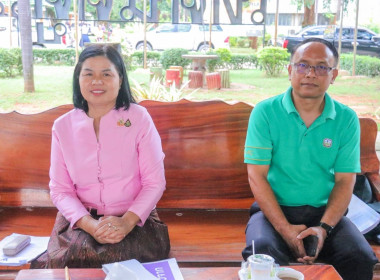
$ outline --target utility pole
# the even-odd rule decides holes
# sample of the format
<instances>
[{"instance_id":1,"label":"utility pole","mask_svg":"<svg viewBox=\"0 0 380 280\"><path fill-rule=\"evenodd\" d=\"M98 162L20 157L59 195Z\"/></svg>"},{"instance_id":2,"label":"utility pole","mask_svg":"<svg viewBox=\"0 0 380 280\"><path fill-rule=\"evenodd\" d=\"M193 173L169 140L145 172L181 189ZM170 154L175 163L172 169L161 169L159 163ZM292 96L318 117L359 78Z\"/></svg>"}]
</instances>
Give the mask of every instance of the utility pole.
<instances>
[{"instance_id":1,"label":"utility pole","mask_svg":"<svg viewBox=\"0 0 380 280\"><path fill-rule=\"evenodd\" d=\"M11 4L11 0L9 0L8 4L8 8L9 24L9 47L12 48L12 13Z\"/></svg>"},{"instance_id":2,"label":"utility pole","mask_svg":"<svg viewBox=\"0 0 380 280\"><path fill-rule=\"evenodd\" d=\"M144 20L143 19L144 25L144 52L143 50L144 55L144 59L143 68L146 69L147 67L147 43L146 38L147 20L147 7L146 0L143 0L144 2L143 8L144 10L143 16Z\"/></svg>"},{"instance_id":3,"label":"utility pole","mask_svg":"<svg viewBox=\"0 0 380 280\"><path fill-rule=\"evenodd\" d=\"M356 11L356 17L355 26L354 37L353 60L353 65L352 76L355 76L356 73L355 72L356 62L355 64L356 59L357 43L357 32L358 24L359 6L359 0L357 0Z\"/></svg>"},{"instance_id":4,"label":"utility pole","mask_svg":"<svg viewBox=\"0 0 380 280\"><path fill-rule=\"evenodd\" d=\"M279 7L279 0L277 0L276 5L275 21L275 27L274 42L274 46L277 46L277 38L278 34L277 36L278 28L278 23Z\"/></svg>"},{"instance_id":5,"label":"utility pole","mask_svg":"<svg viewBox=\"0 0 380 280\"><path fill-rule=\"evenodd\" d=\"M342 41L342 36L343 20L343 16L344 6L342 2L342 5L340 7L340 25L339 34L338 47L338 51L339 57L341 53ZM337 69L338 68L339 70L340 66L340 61L338 61Z\"/></svg>"},{"instance_id":6,"label":"utility pole","mask_svg":"<svg viewBox=\"0 0 380 280\"><path fill-rule=\"evenodd\" d=\"M78 62L79 56L78 39L78 32L79 34L78 25L78 17L77 4L77 0L74 0L74 17L75 31L74 35L75 39L74 41L75 43L76 63Z\"/></svg>"},{"instance_id":7,"label":"utility pole","mask_svg":"<svg viewBox=\"0 0 380 280\"><path fill-rule=\"evenodd\" d=\"M212 48L211 38L212 32L212 23L213 7L213 0L210 0L210 13L209 28L209 52Z\"/></svg>"}]
</instances>

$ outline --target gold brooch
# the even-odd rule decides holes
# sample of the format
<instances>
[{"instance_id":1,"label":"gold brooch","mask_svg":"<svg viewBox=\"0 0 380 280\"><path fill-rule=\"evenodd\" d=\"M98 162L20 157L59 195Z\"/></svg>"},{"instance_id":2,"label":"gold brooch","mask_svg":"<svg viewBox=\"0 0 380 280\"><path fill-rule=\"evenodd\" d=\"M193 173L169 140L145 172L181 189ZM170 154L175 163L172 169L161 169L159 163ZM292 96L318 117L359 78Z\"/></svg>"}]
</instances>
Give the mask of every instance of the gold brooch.
<instances>
[{"instance_id":1,"label":"gold brooch","mask_svg":"<svg viewBox=\"0 0 380 280\"><path fill-rule=\"evenodd\" d=\"M121 119L117 122L117 126L121 126L130 127L131 125L131 123L129 119L128 118L125 122L123 119Z\"/></svg>"}]
</instances>

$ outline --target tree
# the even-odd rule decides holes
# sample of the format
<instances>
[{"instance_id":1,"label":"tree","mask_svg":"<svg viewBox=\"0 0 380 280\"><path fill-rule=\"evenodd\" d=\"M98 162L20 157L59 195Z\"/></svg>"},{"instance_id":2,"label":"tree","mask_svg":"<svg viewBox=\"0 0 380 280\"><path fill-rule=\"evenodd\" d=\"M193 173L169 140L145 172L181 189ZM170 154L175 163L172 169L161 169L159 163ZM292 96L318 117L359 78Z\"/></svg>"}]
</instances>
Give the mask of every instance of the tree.
<instances>
[{"instance_id":1,"label":"tree","mask_svg":"<svg viewBox=\"0 0 380 280\"><path fill-rule=\"evenodd\" d=\"M303 27L315 24L315 0L304 0L304 18L302 23L302 27Z\"/></svg>"},{"instance_id":2,"label":"tree","mask_svg":"<svg viewBox=\"0 0 380 280\"><path fill-rule=\"evenodd\" d=\"M315 2L318 0L295 0L298 9L299 11L303 5L304 11L304 19L302 23L302 27L315 24ZM347 13L347 6L349 2L353 2L355 0L337 0L337 4L335 13L335 17L332 20L332 24L336 24L336 21L339 20L340 10L341 12L341 7L343 4L343 11ZM331 7L331 0L323 0L323 3L324 7Z\"/></svg>"},{"instance_id":3,"label":"tree","mask_svg":"<svg viewBox=\"0 0 380 280\"><path fill-rule=\"evenodd\" d=\"M32 37L31 18L30 0L18 0L18 18L20 25L21 49L22 55L22 59L24 82L24 92L35 92L34 82L33 61Z\"/></svg>"}]
</instances>

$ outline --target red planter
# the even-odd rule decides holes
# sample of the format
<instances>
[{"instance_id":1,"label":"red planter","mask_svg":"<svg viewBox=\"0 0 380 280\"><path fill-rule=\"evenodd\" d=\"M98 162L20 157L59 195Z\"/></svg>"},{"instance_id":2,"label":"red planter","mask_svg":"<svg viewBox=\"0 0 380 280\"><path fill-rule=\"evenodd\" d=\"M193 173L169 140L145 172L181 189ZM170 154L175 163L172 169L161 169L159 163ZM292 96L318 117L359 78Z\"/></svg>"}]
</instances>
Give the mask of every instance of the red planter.
<instances>
[{"instance_id":1,"label":"red planter","mask_svg":"<svg viewBox=\"0 0 380 280\"><path fill-rule=\"evenodd\" d=\"M219 73L215 72L216 73L210 73L206 74L207 88L210 89L221 89L221 77Z\"/></svg>"},{"instance_id":2,"label":"red planter","mask_svg":"<svg viewBox=\"0 0 380 280\"><path fill-rule=\"evenodd\" d=\"M202 88L203 86L203 75L202 71L189 71L188 73L189 85L188 83L189 88Z\"/></svg>"},{"instance_id":3,"label":"red planter","mask_svg":"<svg viewBox=\"0 0 380 280\"><path fill-rule=\"evenodd\" d=\"M174 82L176 86L178 89L180 86L180 70L178 69L167 69L166 72L166 86L171 86Z\"/></svg>"}]
</instances>

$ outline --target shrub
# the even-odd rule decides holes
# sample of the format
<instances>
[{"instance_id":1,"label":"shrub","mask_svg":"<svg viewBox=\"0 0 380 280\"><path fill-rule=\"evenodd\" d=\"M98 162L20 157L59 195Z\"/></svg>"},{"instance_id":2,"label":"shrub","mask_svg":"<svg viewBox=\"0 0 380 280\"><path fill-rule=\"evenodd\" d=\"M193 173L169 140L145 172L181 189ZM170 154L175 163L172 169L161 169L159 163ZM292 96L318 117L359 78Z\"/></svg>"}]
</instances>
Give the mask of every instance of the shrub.
<instances>
[{"instance_id":1,"label":"shrub","mask_svg":"<svg viewBox=\"0 0 380 280\"><path fill-rule=\"evenodd\" d=\"M159 52L151 51L147 51L147 65L155 67L160 65L160 61L161 55ZM144 60L143 62L144 56L144 52L142 51L135 51L132 55L132 63L139 66L143 66Z\"/></svg>"},{"instance_id":2,"label":"shrub","mask_svg":"<svg viewBox=\"0 0 380 280\"><path fill-rule=\"evenodd\" d=\"M268 33L266 33L265 36L265 40L264 47L269 45L271 40L271 35ZM259 36L261 37L258 37L258 43L257 41L258 47L264 46L263 45L263 36Z\"/></svg>"},{"instance_id":3,"label":"shrub","mask_svg":"<svg viewBox=\"0 0 380 280\"><path fill-rule=\"evenodd\" d=\"M3 48L5 49L0 49L0 76L3 77L12 77L23 74L22 73L22 66L21 49L17 48L9 49Z\"/></svg>"},{"instance_id":4,"label":"shrub","mask_svg":"<svg viewBox=\"0 0 380 280\"><path fill-rule=\"evenodd\" d=\"M221 62L224 64L226 64L230 62L231 60L232 54L231 56L231 51L228 49L224 48L220 48L216 50L216 52L220 58Z\"/></svg>"},{"instance_id":5,"label":"shrub","mask_svg":"<svg viewBox=\"0 0 380 280\"><path fill-rule=\"evenodd\" d=\"M215 51L208 52L207 54L214 54L218 55L218 59L207 60L206 62L206 66L209 72L213 72L215 69L226 68L230 68L229 65L232 55L229 49L224 48L220 48Z\"/></svg>"},{"instance_id":6,"label":"shrub","mask_svg":"<svg viewBox=\"0 0 380 280\"><path fill-rule=\"evenodd\" d=\"M75 64L75 60L76 56L75 49L43 49L39 48L41 49L33 49L34 62L36 63L43 64L48 64L69 65L71 66Z\"/></svg>"},{"instance_id":7,"label":"shrub","mask_svg":"<svg viewBox=\"0 0 380 280\"><path fill-rule=\"evenodd\" d=\"M261 67L263 68L267 75L272 76L278 76L282 71L288 63L290 54L286 51L288 50L278 47L264 47L258 54L258 61Z\"/></svg>"},{"instance_id":8,"label":"shrub","mask_svg":"<svg viewBox=\"0 0 380 280\"><path fill-rule=\"evenodd\" d=\"M227 68L237 70L239 69L256 68L258 67L257 55L255 54L232 54L230 62L227 64Z\"/></svg>"},{"instance_id":9,"label":"shrub","mask_svg":"<svg viewBox=\"0 0 380 280\"><path fill-rule=\"evenodd\" d=\"M219 55L213 50L209 51L205 54L214 55L218 55L218 58L216 59L210 59L206 60L206 67L208 72L214 72L216 67L221 64L222 64L220 55Z\"/></svg>"},{"instance_id":10,"label":"shrub","mask_svg":"<svg viewBox=\"0 0 380 280\"><path fill-rule=\"evenodd\" d=\"M237 37L230 37L229 40L230 47L236 47L237 45Z\"/></svg>"},{"instance_id":11,"label":"shrub","mask_svg":"<svg viewBox=\"0 0 380 280\"><path fill-rule=\"evenodd\" d=\"M160 61L164 69L168 69L171 66L181 66L184 68L190 64L191 60L183 58L182 57L183 54L187 54L188 52L187 50L179 48L172 48L174 49L170 49L166 50L162 53Z\"/></svg>"},{"instance_id":12,"label":"shrub","mask_svg":"<svg viewBox=\"0 0 380 280\"><path fill-rule=\"evenodd\" d=\"M355 64L355 74L358 75L363 75L372 77L379 76L380 76L380 60L379 58L361 55L356 55ZM351 53L347 54L346 52L346 54L342 54L340 58L340 68L349 71L352 75L353 65L353 54Z\"/></svg>"},{"instance_id":13,"label":"shrub","mask_svg":"<svg viewBox=\"0 0 380 280\"><path fill-rule=\"evenodd\" d=\"M237 46L241 48L245 48L249 47L250 42L248 38L246 37L238 37L237 40Z\"/></svg>"}]
</instances>

